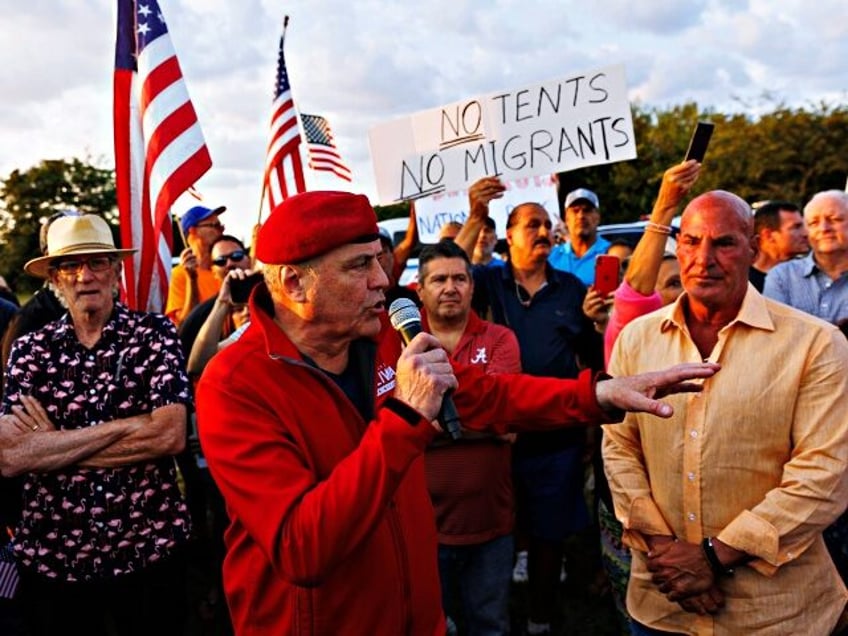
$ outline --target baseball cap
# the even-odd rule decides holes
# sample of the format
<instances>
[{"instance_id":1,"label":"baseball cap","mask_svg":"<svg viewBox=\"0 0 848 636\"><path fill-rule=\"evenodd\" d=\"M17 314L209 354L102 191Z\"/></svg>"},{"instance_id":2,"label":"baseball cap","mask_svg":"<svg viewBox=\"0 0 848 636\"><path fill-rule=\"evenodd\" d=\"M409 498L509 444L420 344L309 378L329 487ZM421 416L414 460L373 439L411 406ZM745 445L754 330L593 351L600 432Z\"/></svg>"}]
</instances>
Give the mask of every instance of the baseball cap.
<instances>
[{"instance_id":1,"label":"baseball cap","mask_svg":"<svg viewBox=\"0 0 848 636\"><path fill-rule=\"evenodd\" d=\"M583 188L579 188L572 191L566 196L565 207L569 207L580 200L587 200L594 208L599 208L599 200L597 196L593 191Z\"/></svg>"},{"instance_id":2,"label":"baseball cap","mask_svg":"<svg viewBox=\"0 0 848 636\"><path fill-rule=\"evenodd\" d=\"M183 232L186 235L191 228L196 226L205 219L213 215L223 213L226 209L225 205L212 209L202 206L194 206L184 213L180 221Z\"/></svg>"}]
</instances>

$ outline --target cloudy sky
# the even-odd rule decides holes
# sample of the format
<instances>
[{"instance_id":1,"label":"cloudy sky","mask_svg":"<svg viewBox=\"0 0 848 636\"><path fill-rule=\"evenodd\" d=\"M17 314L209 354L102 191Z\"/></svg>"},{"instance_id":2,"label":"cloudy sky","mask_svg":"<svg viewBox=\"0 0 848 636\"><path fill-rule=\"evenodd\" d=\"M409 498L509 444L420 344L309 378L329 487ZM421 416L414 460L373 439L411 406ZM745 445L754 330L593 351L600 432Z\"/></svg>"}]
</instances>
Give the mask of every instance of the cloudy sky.
<instances>
[{"instance_id":1,"label":"cloudy sky","mask_svg":"<svg viewBox=\"0 0 848 636\"><path fill-rule=\"evenodd\" d=\"M367 136L369 128L387 120L491 91L504 90L623 62L631 99L648 105L665 106L693 100L723 110L757 112L781 102L793 105L848 101L848 18L844 0L600 0L590 3L571 0L431 0L421 3L368 0L301 0L286 2L263 0L159 0L215 165L196 186L210 204L226 204L229 229L244 235L257 214L278 39L284 12L291 16L285 51L295 100L300 111L326 116L332 124L339 149L355 174L352 188L377 200ZM103 167L112 167L111 81L115 32L114 0L0 0L0 55L5 62L0 71L0 178L48 158L88 157ZM344 188L346 184L331 175L306 175L311 188Z\"/></svg>"}]
</instances>

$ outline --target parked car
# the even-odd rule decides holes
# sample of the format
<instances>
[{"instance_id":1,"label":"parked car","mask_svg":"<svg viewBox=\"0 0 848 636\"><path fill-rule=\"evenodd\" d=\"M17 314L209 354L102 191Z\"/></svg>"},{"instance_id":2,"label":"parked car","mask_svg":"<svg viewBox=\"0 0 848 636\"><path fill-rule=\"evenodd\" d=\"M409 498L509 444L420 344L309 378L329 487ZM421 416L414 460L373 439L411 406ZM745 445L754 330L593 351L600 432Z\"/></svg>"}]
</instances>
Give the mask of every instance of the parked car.
<instances>
[{"instance_id":1,"label":"parked car","mask_svg":"<svg viewBox=\"0 0 848 636\"><path fill-rule=\"evenodd\" d=\"M644 233L648 223L647 221L639 221L635 222L603 225L598 227L598 234L607 240L611 242L618 240L626 241L631 247L635 247L641 237ZM680 217L675 217L671 223L672 231L667 243L667 250L675 251L676 247L676 237L679 232Z\"/></svg>"}]
</instances>

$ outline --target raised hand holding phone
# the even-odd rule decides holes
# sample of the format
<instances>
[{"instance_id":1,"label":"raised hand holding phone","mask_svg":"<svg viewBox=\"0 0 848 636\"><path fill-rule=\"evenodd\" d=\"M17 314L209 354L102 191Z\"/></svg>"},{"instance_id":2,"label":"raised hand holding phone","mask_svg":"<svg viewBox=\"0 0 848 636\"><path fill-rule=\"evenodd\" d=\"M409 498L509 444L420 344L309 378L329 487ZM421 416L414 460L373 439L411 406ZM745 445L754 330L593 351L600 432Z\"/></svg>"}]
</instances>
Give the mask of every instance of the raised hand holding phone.
<instances>
[{"instance_id":1,"label":"raised hand holding phone","mask_svg":"<svg viewBox=\"0 0 848 636\"><path fill-rule=\"evenodd\" d=\"M700 121L697 125L692 135L684 161L693 159L701 163L705 156L714 128L714 123Z\"/></svg>"}]
</instances>

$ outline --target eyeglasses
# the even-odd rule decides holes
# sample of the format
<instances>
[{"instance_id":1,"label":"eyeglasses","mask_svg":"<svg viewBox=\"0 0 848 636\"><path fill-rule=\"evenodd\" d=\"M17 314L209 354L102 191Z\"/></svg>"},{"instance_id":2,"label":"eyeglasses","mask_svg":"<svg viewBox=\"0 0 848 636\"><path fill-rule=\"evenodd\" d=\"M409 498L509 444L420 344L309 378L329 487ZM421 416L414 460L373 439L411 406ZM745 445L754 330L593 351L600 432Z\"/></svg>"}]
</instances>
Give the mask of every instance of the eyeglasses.
<instances>
[{"instance_id":1,"label":"eyeglasses","mask_svg":"<svg viewBox=\"0 0 848 636\"><path fill-rule=\"evenodd\" d=\"M225 266L228 260L235 262L240 261L245 258L246 254L245 250L237 250L227 255L223 255L212 260L212 263L217 266Z\"/></svg>"},{"instance_id":2,"label":"eyeglasses","mask_svg":"<svg viewBox=\"0 0 848 636\"><path fill-rule=\"evenodd\" d=\"M86 259L74 260L65 260L57 262L52 265L52 269L67 277L77 276L86 264L90 270L95 273L103 272L109 269L114 263L114 258L111 256L98 256Z\"/></svg>"},{"instance_id":3,"label":"eyeglasses","mask_svg":"<svg viewBox=\"0 0 848 636\"><path fill-rule=\"evenodd\" d=\"M224 225L218 221L214 222L204 223L199 223L194 227L200 228L207 227L212 228L218 230L224 230Z\"/></svg>"}]
</instances>

